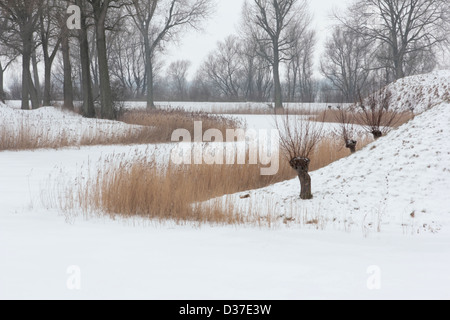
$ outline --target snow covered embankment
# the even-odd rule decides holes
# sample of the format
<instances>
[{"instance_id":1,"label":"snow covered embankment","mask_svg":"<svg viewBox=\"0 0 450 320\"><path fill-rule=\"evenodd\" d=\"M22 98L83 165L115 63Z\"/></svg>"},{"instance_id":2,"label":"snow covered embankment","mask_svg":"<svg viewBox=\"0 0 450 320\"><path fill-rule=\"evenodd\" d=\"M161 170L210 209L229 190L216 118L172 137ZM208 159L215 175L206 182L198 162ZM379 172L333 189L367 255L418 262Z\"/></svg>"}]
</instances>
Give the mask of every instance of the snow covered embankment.
<instances>
[{"instance_id":1,"label":"snow covered embankment","mask_svg":"<svg viewBox=\"0 0 450 320\"><path fill-rule=\"evenodd\" d=\"M441 70L426 74L407 77L399 80L387 86L386 89L392 93L392 108L407 111L412 110L417 114L421 113L426 110L445 102L450 103L450 70Z\"/></svg>"},{"instance_id":2,"label":"snow covered embankment","mask_svg":"<svg viewBox=\"0 0 450 320\"><path fill-rule=\"evenodd\" d=\"M327 167L312 173L314 199L310 201L299 200L299 181L295 179L259 190L250 191L251 198L243 200L237 195L232 195L235 201L245 208L253 207L260 203L270 203L271 213L284 218L284 222L319 225L324 228L332 226L343 230L362 229L364 233L382 231L388 228L399 229L406 233L437 232L450 221L450 142L447 135L450 124L450 104L441 104L418 116L410 122L380 139L354 155L339 161Z\"/></svg>"}]
</instances>

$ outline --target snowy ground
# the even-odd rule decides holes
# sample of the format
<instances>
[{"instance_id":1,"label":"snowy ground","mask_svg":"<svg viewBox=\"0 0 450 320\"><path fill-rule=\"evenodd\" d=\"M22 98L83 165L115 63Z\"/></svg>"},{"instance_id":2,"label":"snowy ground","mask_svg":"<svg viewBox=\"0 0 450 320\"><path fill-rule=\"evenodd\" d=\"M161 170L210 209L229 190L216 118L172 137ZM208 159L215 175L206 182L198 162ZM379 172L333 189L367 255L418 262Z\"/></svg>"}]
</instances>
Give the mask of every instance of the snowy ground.
<instances>
[{"instance_id":1,"label":"snowy ground","mask_svg":"<svg viewBox=\"0 0 450 320\"><path fill-rule=\"evenodd\" d=\"M284 224L282 219L274 229L247 227L178 226L168 223L163 225L137 219L112 221L105 218L67 217L47 204L48 187L56 178L74 179L83 168L113 154L130 156L141 152L154 153L163 164L168 158L172 145L146 146L107 146L12 152L0 152L0 299L276 299L450 299L450 197L450 144L446 135L450 125L449 104L442 104L419 116L415 120L353 156L313 173L314 200L309 202L298 201L299 185L297 179L260 190L250 191L251 199L236 199L243 207L249 202L269 201L284 219L294 211L311 212L310 217L323 218L321 225L307 225L294 221ZM245 116L250 128L267 129L272 120L270 116Z\"/></svg>"},{"instance_id":2,"label":"snowy ground","mask_svg":"<svg viewBox=\"0 0 450 320\"><path fill-rule=\"evenodd\" d=\"M64 216L53 210L46 209L40 201L42 188L50 176L62 168L74 170L89 159L113 152L126 151L126 147L104 147L62 150L58 151L0 152L0 189L1 199L0 222L0 299L65 299L334 299L392 299L449 298L450 234L446 228L437 234L406 234L390 229L364 237L360 230L350 232L329 230L325 231L283 225L271 230L246 227L213 227L205 226L200 229L188 226L157 225L139 220L77 219L67 222ZM80 290L70 290L66 284L73 274L66 273L75 265L80 272ZM381 289L370 291L366 282L373 277L368 272L372 266L378 267Z\"/></svg>"}]
</instances>

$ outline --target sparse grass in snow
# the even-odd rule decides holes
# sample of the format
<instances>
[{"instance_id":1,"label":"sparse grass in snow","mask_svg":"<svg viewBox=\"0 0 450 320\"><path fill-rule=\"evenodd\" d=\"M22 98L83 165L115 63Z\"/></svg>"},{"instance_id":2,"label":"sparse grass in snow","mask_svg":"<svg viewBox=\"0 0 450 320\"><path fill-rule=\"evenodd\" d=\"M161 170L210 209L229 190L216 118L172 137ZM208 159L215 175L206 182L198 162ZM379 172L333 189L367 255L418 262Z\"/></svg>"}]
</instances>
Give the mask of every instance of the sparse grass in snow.
<instances>
[{"instance_id":1,"label":"sparse grass in snow","mask_svg":"<svg viewBox=\"0 0 450 320\"><path fill-rule=\"evenodd\" d=\"M123 122L94 119L86 119L76 114L65 111L60 111L54 108L44 108L32 111L15 110L2 105L0 112L0 151L7 150L56 149L73 146L114 145L146 144L170 142L172 133L175 129L186 129L193 133L194 121L202 121L203 129L205 131L211 128L218 129L224 132L228 129L234 129L246 127L240 120L222 116L209 115L201 112L186 112L181 110L169 111L139 111L126 113L123 117Z\"/></svg>"}]
</instances>

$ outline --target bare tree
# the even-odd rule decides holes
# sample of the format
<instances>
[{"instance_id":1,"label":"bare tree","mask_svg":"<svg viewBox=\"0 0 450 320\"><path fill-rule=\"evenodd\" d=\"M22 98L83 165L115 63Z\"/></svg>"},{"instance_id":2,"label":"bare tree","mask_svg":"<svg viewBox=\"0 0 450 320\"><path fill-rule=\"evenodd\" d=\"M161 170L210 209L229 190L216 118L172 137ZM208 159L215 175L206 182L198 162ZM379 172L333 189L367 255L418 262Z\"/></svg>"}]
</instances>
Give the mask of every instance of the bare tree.
<instances>
[{"instance_id":1,"label":"bare tree","mask_svg":"<svg viewBox=\"0 0 450 320\"><path fill-rule=\"evenodd\" d=\"M278 119L276 124L280 134L280 145L283 152L290 165L297 173L301 187L300 198L303 200L308 200L313 198L312 191L312 182L311 177L309 174L309 166L311 161L310 156L317 146L321 141L323 137L323 121L316 122L307 120L303 117L290 116L288 111L286 111L279 121Z\"/></svg>"},{"instance_id":2,"label":"bare tree","mask_svg":"<svg viewBox=\"0 0 450 320\"><path fill-rule=\"evenodd\" d=\"M243 56L242 51L242 45L239 39L235 36L228 36L223 42L219 42L216 50L215 50L210 53L202 67L202 69L211 85L217 89L226 100L237 101L241 97L243 84L244 70L244 64L242 60Z\"/></svg>"},{"instance_id":3,"label":"bare tree","mask_svg":"<svg viewBox=\"0 0 450 320\"><path fill-rule=\"evenodd\" d=\"M70 55L70 30L68 29L66 24L62 24L61 29L61 48L63 59L63 73L64 79L63 84L64 108L70 110L74 110L74 102L73 104L74 96L73 90L72 71L72 67Z\"/></svg>"},{"instance_id":4,"label":"bare tree","mask_svg":"<svg viewBox=\"0 0 450 320\"><path fill-rule=\"evenodd\" d=\"M321 72L341 93L346 102L355 102L358 98L358 93L362 92L367 93L369 78L373 64L374 56L371 42L367 41L357 33L350 29L341 26L337 26L328 40L325 45L325 51L322 59L320 68Z\"/></svg>"},{"instance_id":5,"label":"bare tree","mask_svg":"<svg viewBox=\"0 0 450 320\"><path fill-rule=\"evenodd\" d=\"M244 81L243 85L244 95L247 101L267 102L272 95L273 89L272 70L270 64L264 58L257 54L257 48L259 47L256 41L250 37L245 37L242 40L241 53L242 57L241 58L244 77Z\"/></svg>"},{"instance_id":6,"label":"bare tree","mask_svg":"<svg viewBox=\"0 0 450 320\"><path fill-rule=\"evenodd\" d=\"M187 60L179 60L171 63L168 68L167 72L168 76L171 86L174 97L181 102L187 98L188 88L188 80L187 78L189 69L191 65L191 62Z\"/></svg>"},{"instance_id":7,"label":"bare tree","mask_svg":"<svg viewBox=\"0 0 450 320\"><path fill-rule=\"evenodd\" d=\"M355 135L355 130L354 125L357 120L356 114L352 108L347 108L339 106L335 112L335 119L339 125L338 134L344 142L346 148L348 148L352 154L356 152L357 142Z\"/></svg>"},{"instance_id":8,"label":"bare tree","mask_svg":"<svg viewBox=\"0 0 450 320\"><path fill-rule=\"evenodd\" d=\"M313 58L316 40L315 31L307 29L307 24L301 34L293 34L294 39L291 47L288 51L287 74L287 97L292 102L296 101L307 102L314 102L316 95L313 77Z\"/></svg>"},{"instance_id":9,"label":"bare tree","mask_svg":"<svg viewBox=\"0 0 450 320\"><path fill-rule=\"evenodd\" d=\"M64 8L58 0L44 0L43 4L47 8L41 12L39 19L39 36L42 49L44 65L44 84L43 105L49 106L51 102L51 82L52 66L61 44L61 19L62 21L61 12L65 12Z\"/></svg>"},{"instance_id":10,"label":"bare tree","mask_svg":"<svg viewBox=\"0 0 450 320\"><path fill-rule=\"evenodd\" d=\"M118 31L110 34L110 48L109 52L110 70L113 83L116 83L116 86L120 86L126 97L131 98L137 98L141 96L142 91L145 91L145 61L142 48L141 36L139 32L135 30L134 24L130 24L126 19Z\"/></svg>"},{"instance_id":11,"label":"bare tree","mask_svg":"<svg viewBox=\"0 0 450 320\"><path fill-rule=\"evenodd\" d=\"M247 33L258 43L257 52L269 62L272 68L274 85L274 96L275 108L283 108L283 103L280 72L280 64L288 60L287 55L287 51L292 47L297 35L301 34L309 20L306 1L298 0L253 0L245 3L243 14L244 25Z\"/></svg>"},{"instance_id":12,"label":"bare tree","mask_svg":"<svg viewBox=\"0 0 450 320\"><path fill-rule=\"evenodd\" d=\"M212 9L212 4L211 0L131 0L132 4L127 6L129 13L132 17L135 24L143 37L146 69L147 97L147 108L155 108L154 99L153 74L153 69L152 62L157 49L162 47L167 42L173 40L181 31L187 27L197 28L204 19L208 17Z\"/></svg>"},{"instance_id":13,"label":"bare tree","mask_svg":"<svg viewBox=\"0 0 450 320\"><path fill-rule=\"evenodd\" d=\"M191 82L189 90L189 94L190 100L198 102L201 101L211 101L213 97L216 98L215 89L216 88L212 88L210 83L207 78L206 74L202 70L198 70L194 78Z\"/></svg>"},{"instance_id":14,"label":"bare tree","mask_svg":"<svg viewBox=\"0 0 450 320\"><path fill-rule=\"evenodd\" d=\"M32 56L35 49L35 33L43 7L43 0L0 0L0 8L2 9L3 17L6 21L8 26L6 32L2 32L2 42L20 53L22 57L22 102L21 109L28 110L30 106L29 101L30 97L33 109L38 108L40 105L37 90L34 84L30 69Z\"/></svg>"},{"instance_id":15,"label":"bare tree","mask_svg":"<svg viewBox=\"0 0 450 320\"><path fill-rule=\"evenodd\" d=\"M14 49L9 47L4 44L0 43L0 101L5 102L6 96L4 85L4 74L9 67L15 60L19 54ZM8 23L4 18L0 18L0 39L2 39L2 33L7 29ZM0 9L0 17L2 16L1 7Z\"/></svg>"},{"instance_id":16,"label":"bare tree","mask_svg":"<svg viewBox=\"0 0 450 320\"><path fill-rule=\"evenodd\" d=\"M388 50L385 57L386 67L391 69L394 75L394 80L405 77L405 66L408 56L413 56L418 52L426 51L447 40L450 29L450 2L445 0L358 0L350 8L344 17L337 17L341 22L368 41L375 42L385 45Z\"/></svg>"},{"instance_id":17,"label":"bare tree","mask_svg":"<svg viewBox=\"0 0 450 320\"><path fill-rule=\"evenodd\" d=\"M372 94L365 99L360 98L359 104L357 106L358 110L356 116L358 121L366 131L372 134L375 140L380 138L391 130L394 126L398 124L403 114L399 109L394 108L391 106L392 98L392 93L387 89L382 89Z\"/></svg>"},{"instance_id":18,"label":"bare tree","mask_svg":"<svg viewBox=\"0 0 450 320\"><path fill-rule=\"evenodd\" d=\"M111 84L109 70L107 45L106 36L106 32L108 12L113 7L119 7L124 4L119 1L113 0L87 0L92 7L95 25L95 30L97 53L97 59L99 71L100 98L101 104L101 117L108 119L115 119L117 115L114 107L113 94L111 87Z\"/></svg>"}]
</instances>

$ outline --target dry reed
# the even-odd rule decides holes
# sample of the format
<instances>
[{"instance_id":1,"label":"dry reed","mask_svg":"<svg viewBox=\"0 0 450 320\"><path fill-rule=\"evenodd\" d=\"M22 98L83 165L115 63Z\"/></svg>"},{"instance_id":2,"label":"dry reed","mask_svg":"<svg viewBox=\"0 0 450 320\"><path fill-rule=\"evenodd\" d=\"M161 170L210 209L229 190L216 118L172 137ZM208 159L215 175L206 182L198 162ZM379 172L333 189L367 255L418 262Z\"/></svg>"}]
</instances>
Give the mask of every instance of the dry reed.
<instances>
[{"instance_id":1,"label":"dry reed","mask_svg":"<svg viewBox=\"0 0 450 320\"><path fill-rule=\"evenodd\" d=\"M231 202L221 200L207 201L221 196L264 187L296 177L295 173L286 161L281 160L278 174L271 176L261 176L260 171L262 166L246 164L242 165L175 165L171 164L163 168L157 166L155 160L147 155L140 155L132 161L122 156L118 158L111 157L99 162L95 175L86 178L78 176L76 184L65 184L58 187L64 194L58 196L60 208L66 211L81 208L86 216L96 212L112 217L141 217L161 222L173 221L179 224L191 222L201 225L205 223L216 225L235 225L250 224L260 226L273 226L275 218L271 215L261 216L259 208L247 208L243 210ZM315 170L350 154L344 149L338 150L338 144L334 138L330 137L319 144L313 154L311 167Z\"/></svg>"}]
</instances>

